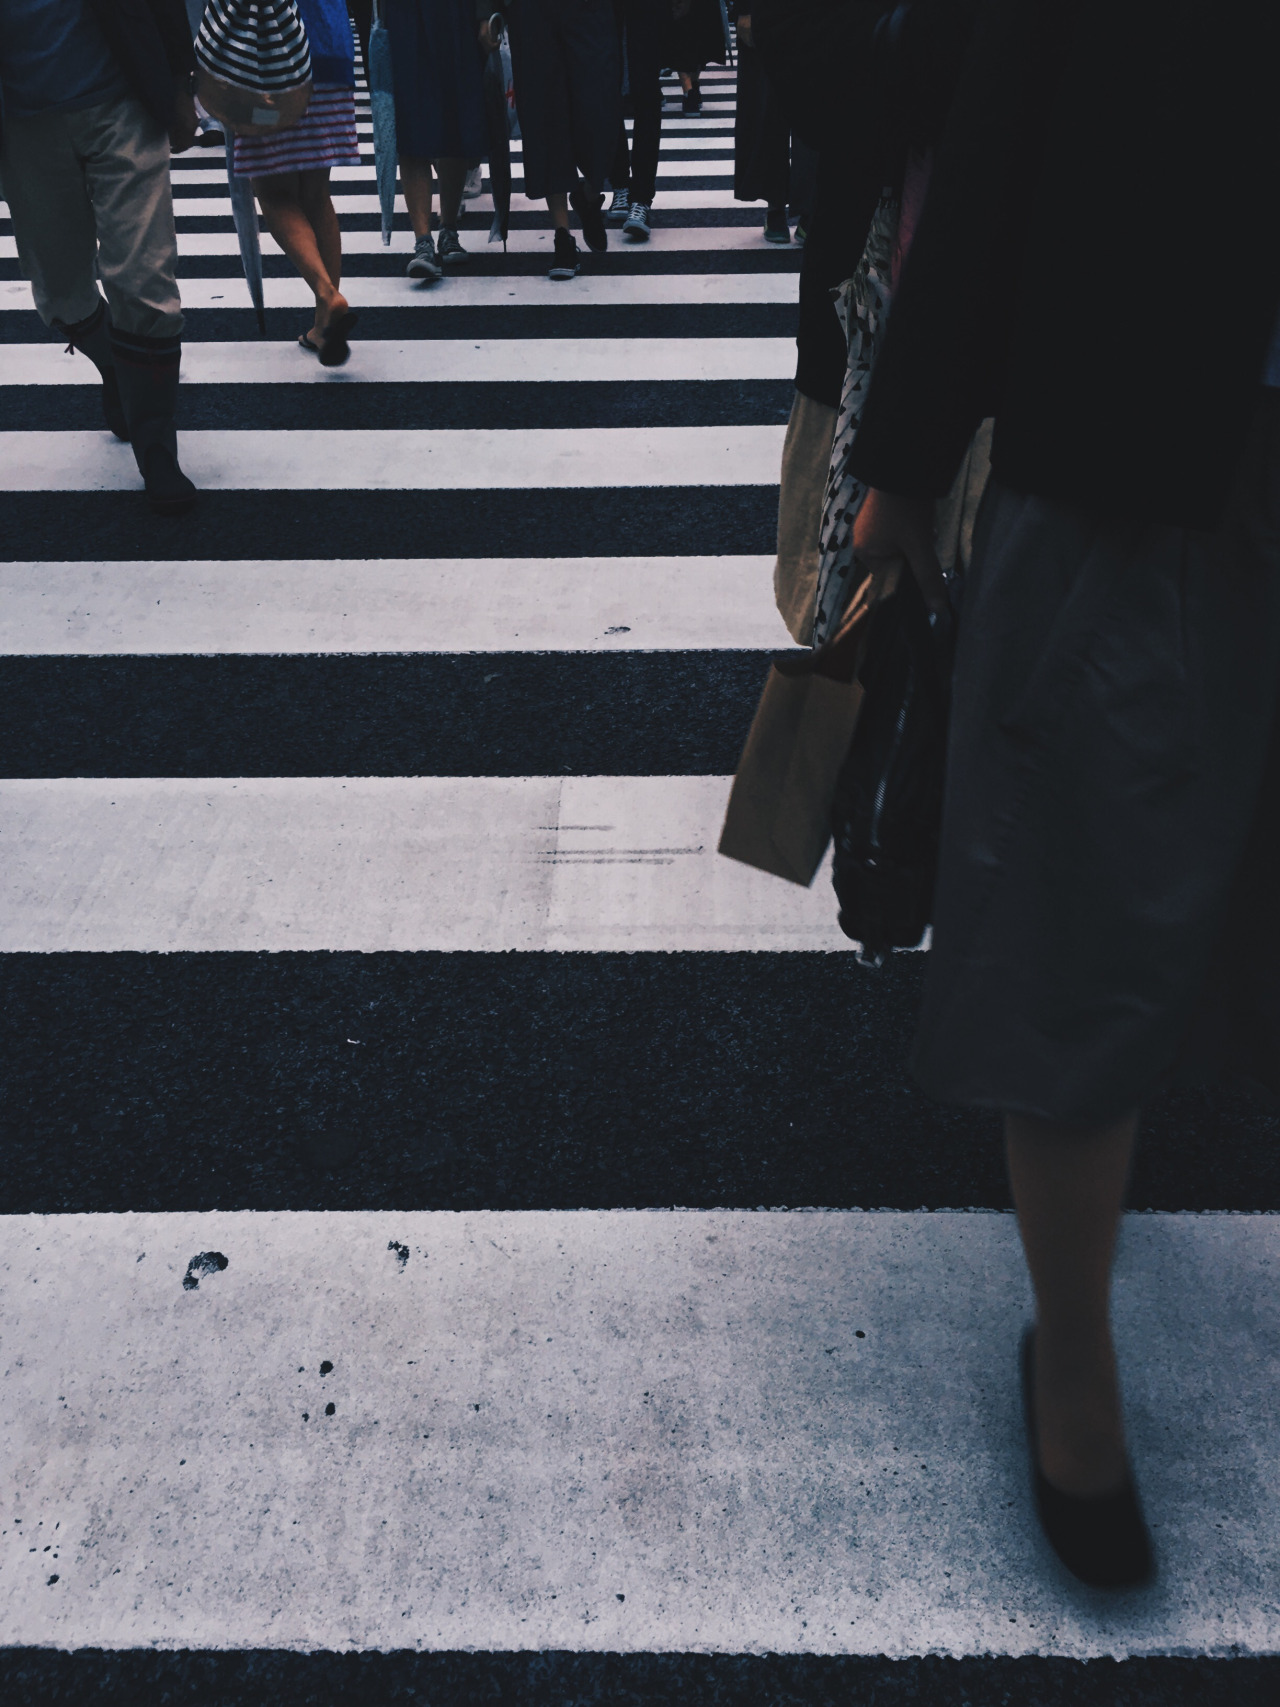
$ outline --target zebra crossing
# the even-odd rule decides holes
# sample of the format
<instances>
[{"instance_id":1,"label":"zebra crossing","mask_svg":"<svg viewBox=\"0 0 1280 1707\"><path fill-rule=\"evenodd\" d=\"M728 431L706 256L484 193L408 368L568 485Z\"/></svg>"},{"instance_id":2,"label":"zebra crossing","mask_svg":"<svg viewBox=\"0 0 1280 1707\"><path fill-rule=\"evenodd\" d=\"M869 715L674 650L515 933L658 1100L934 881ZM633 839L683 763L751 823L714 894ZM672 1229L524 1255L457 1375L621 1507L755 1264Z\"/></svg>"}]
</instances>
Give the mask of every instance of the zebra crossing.
<instances>
[{"instance_id":1,"label":"zebra crossing","mask_svg":"<svg viewBox=\"0 0 1280 1707\"><path fill-rule=\"evenodd\" d=\"M1073 1587L1054 1567L1030 1520L1013 1368L1028 1299L991 1119L925 1104L905 1072L920 956L866 973L838 931L828 883L795 890L714 855L727 786L770 654L788 644L770 589L777 474L790 387L799 252L764 245L761 208L731 202L733 71L705 73L702 119L666 118L653 241L612 247L568 285L545 280L546 218L515 195L509 252L487 243L490 198L467 203L468 271L423 291L402 277L412 240L401 208L391 249L381 246L371 157L338 178L349 298L361 319L350 367L326 374L292 347L309 298L264 238L268 336L257 338L220 174L195 150L173 163L187 331L180 436L201 505L177 524L145 513L131 456L100 429L90 371L40 330L0 220L0 720L0 932L5 1169L0 1234L0 1686L7 1701L1058 1702L1270 1702L1280 1679L1276 1121L1209 1092L1183 1092L1152 1111L1122 1241L1116 1300L1133 1446L1163 1568L1155 1589L1112 1603Z\"/></svg>"}]
</instances>

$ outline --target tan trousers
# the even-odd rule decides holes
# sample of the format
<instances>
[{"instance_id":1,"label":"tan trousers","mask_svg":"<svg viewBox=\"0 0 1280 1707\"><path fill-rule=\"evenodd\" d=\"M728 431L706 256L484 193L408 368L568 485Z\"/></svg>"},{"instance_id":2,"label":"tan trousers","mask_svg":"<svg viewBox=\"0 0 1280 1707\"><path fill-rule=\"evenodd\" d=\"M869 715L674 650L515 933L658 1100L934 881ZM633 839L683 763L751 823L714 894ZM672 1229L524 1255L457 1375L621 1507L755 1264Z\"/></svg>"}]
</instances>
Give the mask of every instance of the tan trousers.
<instances>
[{"instance_id":1,"label":"tan trousers","mask_svg":"<svg viewBox=\"0 0 1280 1707\"><path fill-rule=\"evenodd\" d=\"M811 644L815 611L822 511L838 411L796 391L784 443L780 485L777 554L774 579L776 604L791 635L801 645Z\"/></svg>"},{"instance_id":2,"label":"tan trousers","mask_svg":"<svg viewBox=\"0 0 1280 1707\"><path fill-rule=\"evenodd\" d=\"M45 323L75 324L94 314L99 298L96 277L103 282L114 326L125 333L162 338L181 336L183 320L176 276L177 249L169 172L170 151L167 133L132 95L121 96L79 111L18 118L6 115L0 153L0 185L9 204L22 273L31 281L36 309Z\"/></svg>"}]
</instances>

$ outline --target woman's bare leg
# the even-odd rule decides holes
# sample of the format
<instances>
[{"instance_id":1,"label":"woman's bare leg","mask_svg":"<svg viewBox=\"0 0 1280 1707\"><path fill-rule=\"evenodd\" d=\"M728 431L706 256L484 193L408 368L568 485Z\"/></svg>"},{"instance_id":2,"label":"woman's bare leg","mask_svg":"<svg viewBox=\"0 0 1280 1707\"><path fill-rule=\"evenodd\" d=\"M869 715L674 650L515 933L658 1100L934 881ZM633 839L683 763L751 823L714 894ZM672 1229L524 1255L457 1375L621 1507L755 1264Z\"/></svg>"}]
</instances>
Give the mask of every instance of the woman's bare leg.
<instances>
[{"instance_id":1,"label":"woman's bare leg","mask_svg":"<svg viewBox=\"0 0 1280 1707\"><path fill-rule=\"evenodd\" d=\"M433 196L433 180L432 163L428 158L402 155L399 162L400 178L415 239L430 233Z\"/></svg>"},{"instance_id":2,"label":"woman's bare leg","mask_svg":"<svg viewBox=\"0 0 1280 1707\"><path fill-rule=\"evenodd\" d=\"M1048 1480L1062 1492L1083 1497L1114 1491L1123 1483L1127 1468L1119 1390L1110 1325L1110 1279L1117 1229L1136 1136L1137 1115L1097 1128L1070 1127L1018 1115L1006 1116L1006 1154L1023 1245L1036 1296L1035 1389L1040 1464Z\"/></svg>"},{"instance_id":3,"label":"woman's bare leg","mask_svg":"<svg viewBox=\"0 0 1280 1707\"><path fill-rule=\"evenodd\" d=\"M445 158L435 161L435 170L439 182L441 227L456 231L458 224L467 170L466 159Z\"/></svg>"},{"instance_id":4,"label":"woman's bare leg","mask_svg":"<svg viewBox=\"0 0 1280 1707\"><path fill-rule=\"evenodd\" d=\"M348 304L328 271L318 237L303 202L302 174L296 172L252 180L252 187L272 235L312 290L316 301L315 330L322 331L339 314L347 309Z\"/></svg>"},{"instance_id":5,"label":"woman's bare leg","mask_svg":"<svg viewBox=\"0 0 1280 1707\"><path fill-rule=\"evenodd\" d=\"M330 193L328 167L300 172L302 206L315 233L318 247L324 266L335 289L340 288L342 273L341 231Z\"/></svg>"}]
</instances>

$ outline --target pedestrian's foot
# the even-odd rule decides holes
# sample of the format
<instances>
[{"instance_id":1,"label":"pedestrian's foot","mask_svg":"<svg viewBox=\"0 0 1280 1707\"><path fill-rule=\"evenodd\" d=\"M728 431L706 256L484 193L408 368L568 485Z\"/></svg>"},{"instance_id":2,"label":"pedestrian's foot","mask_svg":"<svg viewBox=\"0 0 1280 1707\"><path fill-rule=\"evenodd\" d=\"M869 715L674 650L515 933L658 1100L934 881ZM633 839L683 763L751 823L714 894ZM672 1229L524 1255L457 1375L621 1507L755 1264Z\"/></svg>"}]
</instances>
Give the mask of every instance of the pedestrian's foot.
<instances>
[{"instance_id":1,"label":"pedestrian's foot","mask_svg":"<svg viewBox=\"0 0 1280 1707\"><path fill-rule=\"evenodd\" d=\"M604 215L606 223L613 225L620 225L625 221L630 209L630 195L628 187L613 190L611 205Z\"/></svg>"},{"instance_id":2,"label":"pedestrian's foot","mask_svg":"<svg viewBox=\"0 0 1280 1707\"><path fill-rule=\"evenodd\" d=\"M602 209L602 196L581 184L570 193L570 202L580 218L583 236L588 248L594 252L603 252L607 249L608 237Z\"/></svg>"},{"instance_id":3,"label":"pedestrian's foot","mask_svg":"<svg viewBox=\"0 0 1280 1707\"><path fill-rule=\"evenodd\" d=\"M695 86L683 93L682 100L682 111L685 116L691 116L700 115L702 110L702 101L700 89Z\"/></svg>"},{"instance_id":4,"label":"pedestrian's foot","mask_svg":"<svg viewBox=\"0 0 1280 1707\"><path fill-rule=\"evenodd\" d=\"M153 445L146 453L143 469L146 496L153 513L166 516L179 514L189 509L195 503L196 487L181 470L174 454L167 446Z\"/></svg>"},{"instance_id":5,"label":"pedestrian's foot","mask_svg":"<svg viewBox=\"0 0 1280 1707\"><path fill-rule=\"evenodd\" d=\"M410 260L406 269L407 276L412 279L427 282L437 282L443 277L442 269L437 259L435 241L428 232L417 239L413 256Z\"/></svg>"},{"instance_id":6,"label":"pedestrian's foot","mask_svg":"<svg viewBox=\"0 0 1280 1707\"><path fill-rule=\"evenodd\" d=\"M470 258L470 254L460 242L457 230L452 228L442 228L439 234L436 249L438 263L442 267L452 267L465 265Z\"/></svg>"},{"instance_id":7,"label":"pedestrian's foot","mask_svg":"<svg viewBox=\"0 0 1280 1707\"><path fill-rule=\"evenodd\" d=\"M789 244L792 240L785 207L771 207L767 210L764 228L764 237L766 241L778 244Z\"/></svg>"},{"instance_id":8,"label":"pedestrian's foot","mask_svg":"<svg viewBox=\"0 0 1280 1707\"><path fill-rule=\"evenodd\" d=\"M630 242L648 242L651 230L649 205L639 201L632 201L628 215L623 227L623 236Z\"/></svg>"},{"instance_id":9,"label":"pedestrian's foot","mask_svg":"<svg viewBox=\"0 0 1280 1707\"><path fill-rule=\"evenodd\" d=\"M348 308L343 299L341 308L326 322L320 333L319 360L322 366L333 367L344 365L350 356L349 337L357 322L357 315Z\"/></svg>"},{"instance_id":10,"label":"pedestrian's foot","mask_svg":"<svg viewBox=\"0 0 1280 1707\"><path fill-rule=\"evenodd\" d=\"M311 328L301 334L297 340L298 345L303 349L318 356L321 352L322 342L322 337L317 328Z\"/></svg>"},{"instance_id":11,"label":"pedestrian's foot","mask_svg":"<svg viewBox=\"0 0 1280 1707\"><path fill-rule=\"evenodd\" d=\"M1022 1399L1031 1460L1034 1499L1043 1533L1063 1564L1087 1585L1112 1590L1134 1589L1149 1583L1155 1575L1155 1559L1136 1487L1121 1446L1121 1470L1102 1491L1066 1492L1047 1476L1043 1462L1045 1430L1036 1395L1039 1386L1035 1334L1030 1330L1024 1336L1021 1353Z\"/></svg>"},{"instance_id":12,"label":"pedestrian's foot","mask_svg":"<svg viewBox=\"0 0 1280 1707\"><path fill-rule=\"evenodd\" d=\"M1034 1411L1037 1427L1036 1456L1047 1481L1060 1492L1076 1498L1094 1498L1111 1494L1125 1484L1128 1472L1118 1385L1109 1350L1089 1360L1052 1355L1053 1342L1041 1329L1035 1336L1032 1362Z\"/></svg>"},{"instance_id":13,"label":"pedestrian's foot","mask_svg":"<svg viewBox=\"0 0 1280 1707\"><path fill-rule=\"evenodd\" d=\"M580 254L575 239L569 231L562 227L556 227L554 233L554 252L548 274L549 279L559 281L567 280L576 276L580 269Z\"/></svg>"}]
</instances>

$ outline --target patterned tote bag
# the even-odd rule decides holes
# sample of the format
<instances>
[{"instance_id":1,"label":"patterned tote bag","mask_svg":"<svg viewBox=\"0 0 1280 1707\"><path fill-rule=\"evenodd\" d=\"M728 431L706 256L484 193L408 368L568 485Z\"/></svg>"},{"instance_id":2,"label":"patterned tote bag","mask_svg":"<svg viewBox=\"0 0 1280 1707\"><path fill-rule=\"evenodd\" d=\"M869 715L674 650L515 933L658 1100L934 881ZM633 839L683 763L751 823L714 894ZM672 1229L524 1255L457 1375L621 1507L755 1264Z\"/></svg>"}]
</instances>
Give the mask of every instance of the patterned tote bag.
<instances>
[{"instance_id":1,"label":"patterned tote bag","mask_svg":"<svg viewBox=\"0 0 1280 1707\"><path fill-rule=\"evenodd\" d=\"M882 341L891 299L893 251L898 229L900 205L898 195L886 189L877 206L859 264L852 277L836 292L836 308L847 336L848 356L826 487L820 533L818 582L812 645L817 648L833 638L852 599L857 571L852 548L853 526L867 490L850 471L848 463L869 386L872 369Z\"/></svg>"},{"instance_id":2,"label":"patterned tote bag","mask_svg":"<svg viewBox=\"0 0 1280 1707\"><path fill-rule=\"evenodd\" d=\"M295 124L306 111L311 98L312 70L308 39L295 0L209 0L194 44L198 67L197 92L202 105L215 118L239 135L271 134Z\"/></svg>"}]
</instances>

